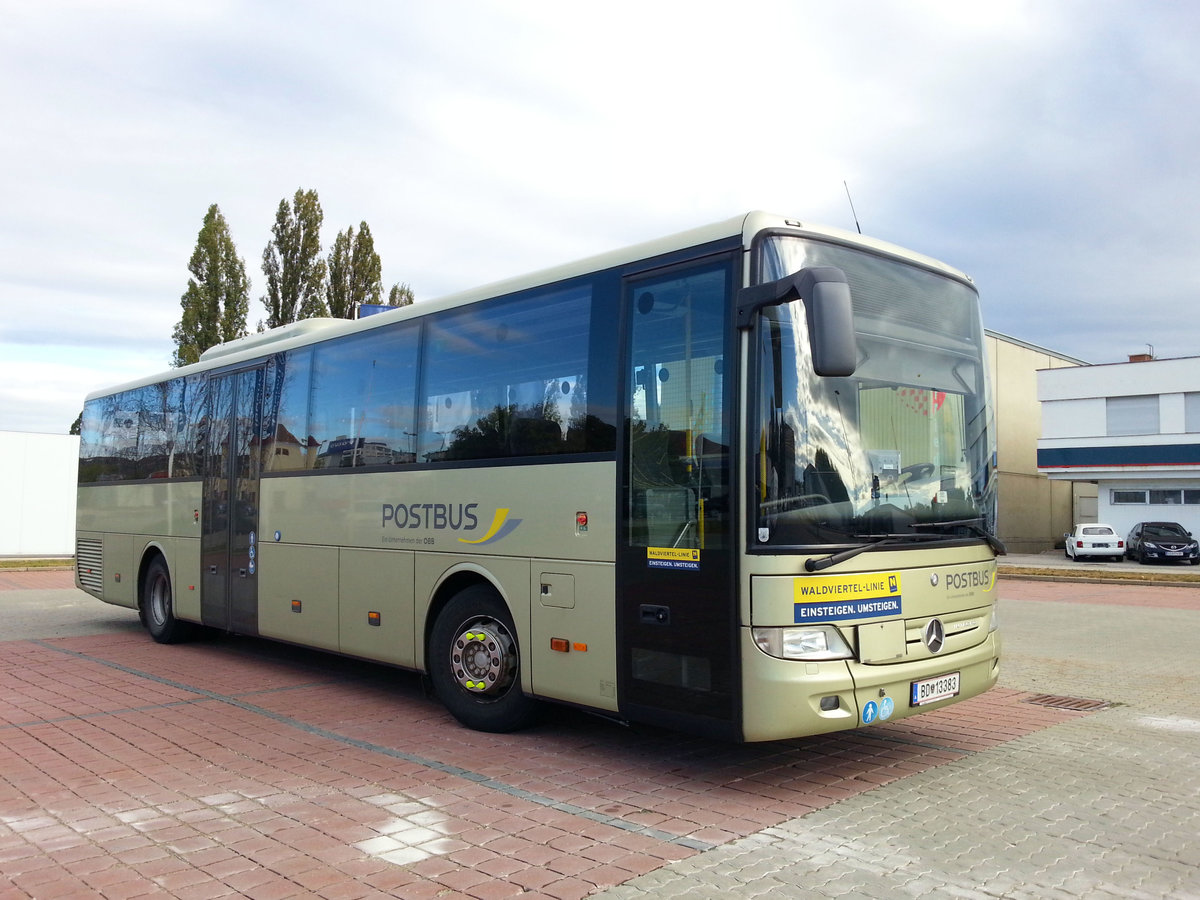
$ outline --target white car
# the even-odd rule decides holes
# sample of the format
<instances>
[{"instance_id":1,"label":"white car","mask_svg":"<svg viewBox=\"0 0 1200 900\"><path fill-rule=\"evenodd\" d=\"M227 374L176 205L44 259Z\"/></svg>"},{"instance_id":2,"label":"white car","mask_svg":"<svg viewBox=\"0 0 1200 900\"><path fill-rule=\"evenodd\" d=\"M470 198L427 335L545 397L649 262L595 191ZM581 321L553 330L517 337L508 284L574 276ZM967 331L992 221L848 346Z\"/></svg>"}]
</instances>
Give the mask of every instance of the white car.
<instances>
[{"instance_id":1,"label":"white car","mask_svg":"<svg viewBox=\"0 0 1200 900\"><path fill-rule=\"evenodd\" d=\"M1073 559L1096 558L1106 558L1114 560L1123 560L1125 552L1125 541L1110 525L1097 523L1076 524L1073 531L1064 535L1066 557Z\"/></svg>"}]
</instances>

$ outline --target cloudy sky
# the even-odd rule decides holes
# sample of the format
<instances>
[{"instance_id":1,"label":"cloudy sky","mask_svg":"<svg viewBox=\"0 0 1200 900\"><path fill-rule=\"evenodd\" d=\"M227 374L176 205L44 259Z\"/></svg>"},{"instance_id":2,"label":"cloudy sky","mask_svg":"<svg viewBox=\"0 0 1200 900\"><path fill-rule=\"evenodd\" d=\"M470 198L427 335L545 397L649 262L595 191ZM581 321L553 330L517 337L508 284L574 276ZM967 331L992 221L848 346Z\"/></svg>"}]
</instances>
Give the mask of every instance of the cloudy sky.
<instances>
[{"instance_id":1,"label":"cloudy sky","mask_svg":"<svg viewBox=\"0 0 1200 900\"><path fill-rule=\"evenodd\" d=\"M0 0L0 430L65 432L90 390L167 368L196 235L209 204L219 203L252 280L251 324L263 318L261 258L279 201L301 188L317 190L325 212L324 248L338 231L367 220L383 262L384 283L409 282L420 300L759 209L853 229L847 184L864 231L942 259L971 274L981 288L987 327L1092 362L1117 362L1151 344L1159 357L1200 355L1200 63L1200 4L1180 2L866 0L523 2L269 2L141 0Z\"/></svg>"}]
</instances>

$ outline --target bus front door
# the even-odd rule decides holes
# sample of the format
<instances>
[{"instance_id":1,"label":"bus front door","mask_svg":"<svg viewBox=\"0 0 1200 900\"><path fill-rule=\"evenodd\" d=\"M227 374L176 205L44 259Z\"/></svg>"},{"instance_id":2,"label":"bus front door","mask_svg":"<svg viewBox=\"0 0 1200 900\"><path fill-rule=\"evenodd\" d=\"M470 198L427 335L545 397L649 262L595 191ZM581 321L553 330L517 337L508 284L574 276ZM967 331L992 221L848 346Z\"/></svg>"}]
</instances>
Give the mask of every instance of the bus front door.
<instances>
[{"instance_id":1,"label":"bus front door","mask_svg":"<svg viewBox=\"0 0 1200 900\"><path fill-rule=\"evenodd\" d=\"M726 399L731 395L728 304L733 281L733 258L724 255L626 280L624 293L630 332L626 347L625 434L621 464L621 520L617 574L620 705L628 717L736 739L739 685L736 644L736 605L733 600L733 531L729 501L731 423Z\"/></svg>"},{"instance_id":2,"label":"bus front door","mask_svg":"<svg viewBox=\"0 0 1200 900\"><path fill-rule=\"evenodd\" d=\"M259 454L255 445L262 413L263 369L254 369L209 379L201 538L202 574L201 612L204 625L240 633L257 634L257 537L259 502Z\"/></svg>"}]
</instances>

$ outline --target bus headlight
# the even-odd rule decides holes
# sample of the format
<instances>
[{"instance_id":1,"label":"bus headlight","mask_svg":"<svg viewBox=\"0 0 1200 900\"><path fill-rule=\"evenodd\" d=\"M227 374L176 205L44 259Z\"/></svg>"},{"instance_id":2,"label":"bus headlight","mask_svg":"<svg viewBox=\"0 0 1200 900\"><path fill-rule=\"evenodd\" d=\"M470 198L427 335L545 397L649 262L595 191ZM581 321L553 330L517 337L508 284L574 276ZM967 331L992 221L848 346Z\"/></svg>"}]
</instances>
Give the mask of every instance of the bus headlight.
<instances>
[{"instance_id":1,"label":"bus headlight","mask_svg":"<svg viewBox=\"0 0 1200 900\"><path fill-rule=\"evenodd\" d=\"M849 646L833 625L796 627L754 627L752 633L756 644L764 653L777 658L795 660L831 660L852 658L853 654Z\"/></svg>"}]
</instances>

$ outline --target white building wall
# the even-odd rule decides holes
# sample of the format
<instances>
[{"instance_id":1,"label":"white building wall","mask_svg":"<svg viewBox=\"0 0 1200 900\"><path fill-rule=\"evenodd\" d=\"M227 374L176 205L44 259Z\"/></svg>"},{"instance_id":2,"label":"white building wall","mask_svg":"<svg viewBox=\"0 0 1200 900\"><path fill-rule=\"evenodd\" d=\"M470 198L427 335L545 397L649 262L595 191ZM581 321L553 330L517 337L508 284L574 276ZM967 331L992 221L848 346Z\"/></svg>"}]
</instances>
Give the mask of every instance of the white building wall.
<instances>
[{"instance_id":1,"label":"white building wall","mask_svg":"<svg viewBox=\"0 0 1200 900\"><path fill-rule=\"evenodd\" d=\"M1190 490L1200 487L1200 481L1194 478L1185 485L1179 481L1107 480L1100 482L1098 498L1098 521L1112 525L1119 534L1125 535L1140 521L1161 521L1176 522L1194 534L1200 534L1200 506L1172 504L1112 504L1111 499L1113 490L1145 490L1166 489L1177 491L1184 487Z\"/></svg>"},{"instance_id":2,"label":"white building wall","mask_svg":"<svg viewBox=\"0 0 1200 900\"><path fill-rule=\"evenodd\" d=\"M1106 427L1106 403L1104 398L1088 398L1084 399L1064 399L1043 401L1041 408L1042 420L1042 438L1047 439L1069 438L1073 439L1081 435L1103 435Z\"/></svg>"},{"instance_id":3,"label":"white building wall","mask_svg":"<svg viewBox=\"0 0 1200 900\"><path fill-rule=\"evenodd\" d=\"M1174 392L1159 395L1160 434L1174 436L1186 433L1185 416L1185 402L1183 393Z\"/></svg>"},{"instance_id":4,"label":"white building wall","mask_svg":"<svg viewBox=\"0 0 1200 900\"><path fill-rule=\"evenodd\" d=\"M40 434L0 431L0 556L73 556L75 523L79 441L77 436Z\"/></svg>"},{"instance_id":5,"label":"white building wall","mask_svg":"<svg viewBox=\"0 0 1200 900\"><path fill-rule=\"evenodd\" d=\"M1177 444L1181 435L1187 434L1185 393L1176 391L1171 384L1172 392L1166 393L1143 391L1134 395L1158 395L1159 429L1156 434L1122 435L1108 436L1107 398L1062 399L1042 402L1042 439L1046 441L1067 440L1070 445L1077 444L1080 438L1094 439L1105 445L1122 445L1137 444Z\"/></svg>"},{"instance_id":6,"label":"white building wall","mask_svg":"<svg viewBox=\"0 0 1200 900\"><path fill-rule=\"evenodd\" d=\"M1069 369L1044 370L1038 373L1038 396L1044 402L1050 400L1130 396L1161 393L1167 384L1172 392L1200 391L1200 368L1195 357L1188 358L1074 367Z\"/></svg>"}]
</instances>

